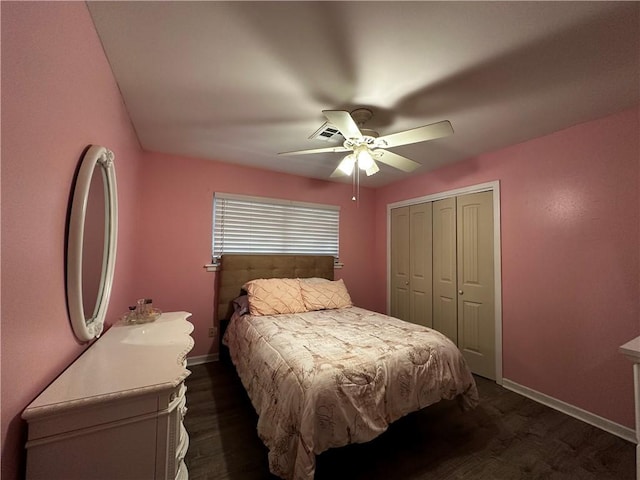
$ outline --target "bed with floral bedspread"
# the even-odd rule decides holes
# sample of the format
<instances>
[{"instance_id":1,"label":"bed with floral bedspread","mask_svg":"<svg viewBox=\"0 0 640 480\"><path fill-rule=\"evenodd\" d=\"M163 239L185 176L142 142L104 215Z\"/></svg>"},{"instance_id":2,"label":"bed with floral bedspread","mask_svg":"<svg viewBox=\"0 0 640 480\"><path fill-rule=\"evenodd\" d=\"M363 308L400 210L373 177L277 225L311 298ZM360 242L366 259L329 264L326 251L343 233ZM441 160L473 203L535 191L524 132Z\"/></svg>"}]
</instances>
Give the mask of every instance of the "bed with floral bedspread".
<instances>
[{"instance_id":1,"label":"bed with floral bedspread","mask_svg":"<svg viewBox=\"0 0 640 480\"><path fill-rule=\"evenodd\" d=\"M457 347L441 333L431 329L357 307L351 307L272 315L236 314L231 320L223 340L259 417L257 429L260 437L269 450L269 465L272 473L286 479L309 480L314 478L316 455L330 448L369 441L384 432L390 423L411 412L416 411L441 400L458 398L464 409L474 408L479 400L474 379Z\"/></svg>"}]
</instances>

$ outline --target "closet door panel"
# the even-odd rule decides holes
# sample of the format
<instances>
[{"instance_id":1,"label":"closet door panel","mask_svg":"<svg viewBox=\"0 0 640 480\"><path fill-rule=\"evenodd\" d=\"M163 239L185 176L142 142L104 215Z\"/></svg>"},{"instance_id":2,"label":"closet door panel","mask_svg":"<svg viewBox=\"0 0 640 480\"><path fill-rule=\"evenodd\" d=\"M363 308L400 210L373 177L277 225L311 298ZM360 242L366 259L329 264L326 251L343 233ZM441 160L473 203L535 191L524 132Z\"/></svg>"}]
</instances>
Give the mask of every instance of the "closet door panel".
<instances>
[{"instance_id":1,"label":"closet door panel","mask_svg":"<svg viewBox=\"0 0 640 480\"><path fill-rule=\"evenodd\" d=\"M473 372L495 380L495 329L494 306L493 231L493 205L492 192L482 192L457 197L457 222L458 236L457 240L458 260L457 268L458 288L458 345Z\"/></svg>"},{"instance_id":2,"label":"closet door panel","mask_svg":"<svg viewBox=\"0 0 640 480\"><path fill-rule=\"evenodd\" d=\"M390 210L391 212L391 277L390 286L391 290L390 301L390 315L406 321L411 321L410 296L410 226L410 206Z\"/></svg>"},{"instance_id":3,"label":"closet door panel","mask_svg":"<svg viewBox=\"0 0 640 480\"><path fill-rule=\"evenodd\" d=\"M431 202L410 206L410 209L410 300L410 321L419 324L429 327L433 327L432 318L432 208Z\"/></svg>"},{"instance_id":4,"label":"closet door panel","mask_svg":"<svg viewBox=\"0 0 640 480\"><path fill-rule=\"evenodd\" d=\"M456 236L456 199L452 197L433 202L433 328L444 334L457 344L458 340L457 299Z\"/></svg>"}]
</instances>

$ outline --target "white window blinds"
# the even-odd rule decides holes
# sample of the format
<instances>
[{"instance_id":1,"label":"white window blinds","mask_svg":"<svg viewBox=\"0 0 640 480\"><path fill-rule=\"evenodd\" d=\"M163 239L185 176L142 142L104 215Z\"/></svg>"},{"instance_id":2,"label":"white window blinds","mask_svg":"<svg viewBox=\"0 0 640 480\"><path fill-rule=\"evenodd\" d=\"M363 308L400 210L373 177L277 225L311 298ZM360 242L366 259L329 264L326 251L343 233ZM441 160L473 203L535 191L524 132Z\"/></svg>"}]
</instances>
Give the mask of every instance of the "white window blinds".
<instances>
[{"instance_id":1,"label":"white window blinds","mask_svg":"<svg viewBox=\"0 0 640 480\"><path fill-rule=\"evenodd\" d=\"M337 260L339 253L339 206L297 202L275 199L215 193L213 213L213 236L212 249L214 262L224 253L255 253L333 255Z\"/></svg>"}]
</instances>

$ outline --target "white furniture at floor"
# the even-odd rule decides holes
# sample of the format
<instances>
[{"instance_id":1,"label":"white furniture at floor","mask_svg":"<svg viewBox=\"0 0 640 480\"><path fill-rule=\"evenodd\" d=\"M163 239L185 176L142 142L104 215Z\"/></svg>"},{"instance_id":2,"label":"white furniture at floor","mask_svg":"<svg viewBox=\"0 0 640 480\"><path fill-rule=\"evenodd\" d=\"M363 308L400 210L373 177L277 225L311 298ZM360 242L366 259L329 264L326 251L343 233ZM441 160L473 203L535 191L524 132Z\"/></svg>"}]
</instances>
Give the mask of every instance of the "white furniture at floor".
<instances>
[{"instance_id":1,"label":"white furniture at floor","mask_svg":"<svg viewBox=\"0 0 640 480\"><path fill-rule=\"evenodd\" d=\"M636 443L636 476L637 480L640 480L640 336L619 347L620 352L633 362L635 402L635 421Z\"/></svg>"},{"instance_id":2,"label":"white furniture at floor","mask_svg":"<svg viewBox=\"0 0 640 480\"><path fill-rule=\"evenodd\" d=\"M183 460L188 447L188 435L182 423L186 410L185 379L190 373L186 368L186 356L193 346L193 340L189 335L193 329L187 312L163 313L155 322L137 325L116 324L92 345L25 409L22 416L28 422L27 479L109 479L187 479L188 474Z\"/></svg>"}]
</instances>

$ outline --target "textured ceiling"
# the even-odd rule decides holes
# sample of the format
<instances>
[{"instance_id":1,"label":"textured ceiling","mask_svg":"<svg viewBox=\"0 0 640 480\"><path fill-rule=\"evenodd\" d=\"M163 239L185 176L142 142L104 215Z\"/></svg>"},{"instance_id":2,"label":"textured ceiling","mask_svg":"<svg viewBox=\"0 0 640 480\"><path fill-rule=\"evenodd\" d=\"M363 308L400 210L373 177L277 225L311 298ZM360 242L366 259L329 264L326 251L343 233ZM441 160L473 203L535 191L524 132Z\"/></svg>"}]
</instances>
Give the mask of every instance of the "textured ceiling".
<instances>
[{"instance_id":1,"label":"textured ceiling","mask_svg":"<svg viewBox=\"0 0 640 480\"><path fill-rule=\"evenodd\" d=\"M369 107L375 115L366 125L382 135L447 119L453 124L454 136L393 149L423 165L415 174L623 110L640 102L640 2L88 2L89 8L143 149L217 160L326 179L343 157L336 153L299 156L277 156L278 152L337 145L307 138L325 122L321 110ZM381 164L380 173L361 180L365 186L381 186L409 175Z\"/></svg>"}]
</instances>

